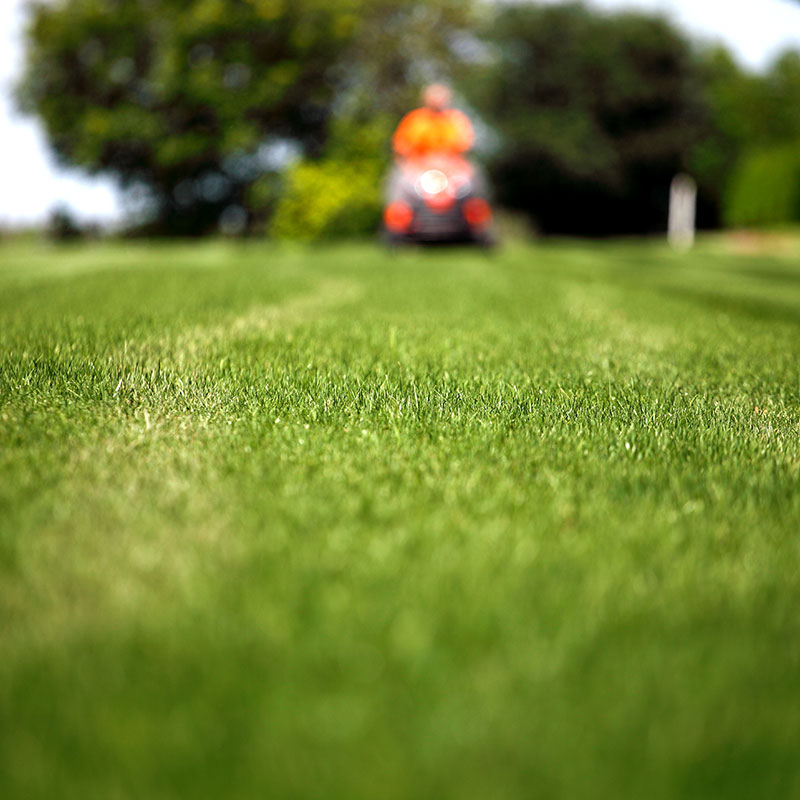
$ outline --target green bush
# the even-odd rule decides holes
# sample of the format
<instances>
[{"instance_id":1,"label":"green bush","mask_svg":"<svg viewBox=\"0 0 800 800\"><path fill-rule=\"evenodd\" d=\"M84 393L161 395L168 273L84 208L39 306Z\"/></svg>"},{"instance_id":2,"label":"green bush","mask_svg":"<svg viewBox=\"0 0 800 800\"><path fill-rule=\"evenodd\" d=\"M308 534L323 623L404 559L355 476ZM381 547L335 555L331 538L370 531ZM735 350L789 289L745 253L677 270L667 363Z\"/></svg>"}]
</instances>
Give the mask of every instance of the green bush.
<instances>
[{"instance_id":1,"label":"green bush","mask_svg":"<svg viewBox=\"0 0 800 800\"><path fill-rule=\"evenodd\" d=\"M286 177L285 189L275 211L270 228L271 235L276 238L311 241L335 238L360 236L374 232L378 225L381 213L381 165L374 160L344 161L330 159L316 162L301 162L290 169Z\"/></svg>"},{"instance_id":2,"label":"green bush","mask_svg":"<svg viewBox=\"0 0 800 800\"><path fill-rule=\"evenodd\" d=\"M751 151L742 158L732 176L725 204L725 222L730 226L766 226L800 222L800 143Z\"/></svg>"}]
</instances>

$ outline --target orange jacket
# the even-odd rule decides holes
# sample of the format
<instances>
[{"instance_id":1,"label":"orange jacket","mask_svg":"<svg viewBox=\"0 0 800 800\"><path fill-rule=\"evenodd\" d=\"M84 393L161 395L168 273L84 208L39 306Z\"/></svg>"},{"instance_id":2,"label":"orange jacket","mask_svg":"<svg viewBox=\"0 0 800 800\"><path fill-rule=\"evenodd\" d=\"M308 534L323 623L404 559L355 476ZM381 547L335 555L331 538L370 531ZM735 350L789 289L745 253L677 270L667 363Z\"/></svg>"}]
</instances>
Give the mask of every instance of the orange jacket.
<instances>
[{"instance_id":1,"label":"orange jacket","mask_svg":"<svg viewBox=\"0 0 800 800\"><path fill-rule=\"evenodd\" d=\"M400 123L393 137L393 148L398 155L408 158L418 157L436 153L452 155L464 153L472 147L474 136L472 125L466 115L454 108L438 112L425 108L419 108L407 114Z\"/></svg>"}]
</instances>

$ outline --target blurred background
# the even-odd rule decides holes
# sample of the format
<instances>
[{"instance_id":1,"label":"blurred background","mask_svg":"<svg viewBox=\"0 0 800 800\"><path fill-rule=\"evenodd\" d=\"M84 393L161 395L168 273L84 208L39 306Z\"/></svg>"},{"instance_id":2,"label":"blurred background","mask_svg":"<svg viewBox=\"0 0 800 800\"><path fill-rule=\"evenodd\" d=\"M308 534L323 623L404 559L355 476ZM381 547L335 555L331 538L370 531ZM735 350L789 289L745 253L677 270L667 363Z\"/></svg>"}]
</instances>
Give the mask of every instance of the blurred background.
<instances>
[{"instance_id":1,"label":"blurred background","mask_svg":"<svg viewBox=\"0 0 800 800\"><path fill-rule=\"evenodd\" d=\"M0 230L41 226L58 238L107 233L154 236L251 235L307 240L370 235L379 224L382 180L390 161L390 135L402 115L417 104L420 87L431 80L448 81L478 130L477 155L489 171L499 206L540 234L599 236L655 233L665 230L670 182L679 171L690 174L698 184L698 223L701 228L786 226L800 222L800 3L793 0L598 0L594 3L358 0L5 0L0 15L0 142Z\"/></svg>"}]
</instances>

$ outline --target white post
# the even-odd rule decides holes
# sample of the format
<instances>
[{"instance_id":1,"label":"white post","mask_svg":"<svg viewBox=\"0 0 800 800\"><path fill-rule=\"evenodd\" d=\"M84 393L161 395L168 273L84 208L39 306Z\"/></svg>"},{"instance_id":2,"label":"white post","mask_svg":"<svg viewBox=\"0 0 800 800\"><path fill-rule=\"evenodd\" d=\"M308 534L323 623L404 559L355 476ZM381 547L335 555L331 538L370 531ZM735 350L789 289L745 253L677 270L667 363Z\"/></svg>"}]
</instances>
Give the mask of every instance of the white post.
<instances>
[{"instance_id":1,"label":"white post","mask_svg":"<svg viewBox=\"0 0 800 800\"><path fill-rule=\"evenodd\" d=\"M697 187L693 178L685 174L678 174L673 178L670 188L670 197L668 227L668 241L676 250L685 251L690 249L694 243Z\"/></svg>"}]
</instances>

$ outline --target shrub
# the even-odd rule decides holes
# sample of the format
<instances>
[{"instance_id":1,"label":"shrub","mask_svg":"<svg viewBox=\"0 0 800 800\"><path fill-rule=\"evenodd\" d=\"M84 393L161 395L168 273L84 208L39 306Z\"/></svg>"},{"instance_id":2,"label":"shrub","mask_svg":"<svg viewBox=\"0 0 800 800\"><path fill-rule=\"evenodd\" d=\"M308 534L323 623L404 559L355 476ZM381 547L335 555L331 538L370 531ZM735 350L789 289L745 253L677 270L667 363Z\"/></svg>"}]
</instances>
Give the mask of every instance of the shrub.
<instances>
[{"instance_id":1,"label":"shrub","mask_svg":"<svg viewBox=\"0 0 800 800\"><path fill-rule=\"evenodd\" d=\"M800 222L800 143L751 151L742 158L731 179L725 205L725 222L731 226L764 226Z\"/></svg>"},{"instance_id":2,"label":"shrub","mask_svg":"<svg viewBox=\"0 0 800 800\"><path fill-rule=\"evenodd\" d=\"M373 160L343 162L331 159L314 162L300 162L291 168L286 177L285 190L277 205L269 231L275 238L311 241L325 239L360 236L371 233L378 227L381 211L381 166Z\"/></svg>"}]
</instances>

